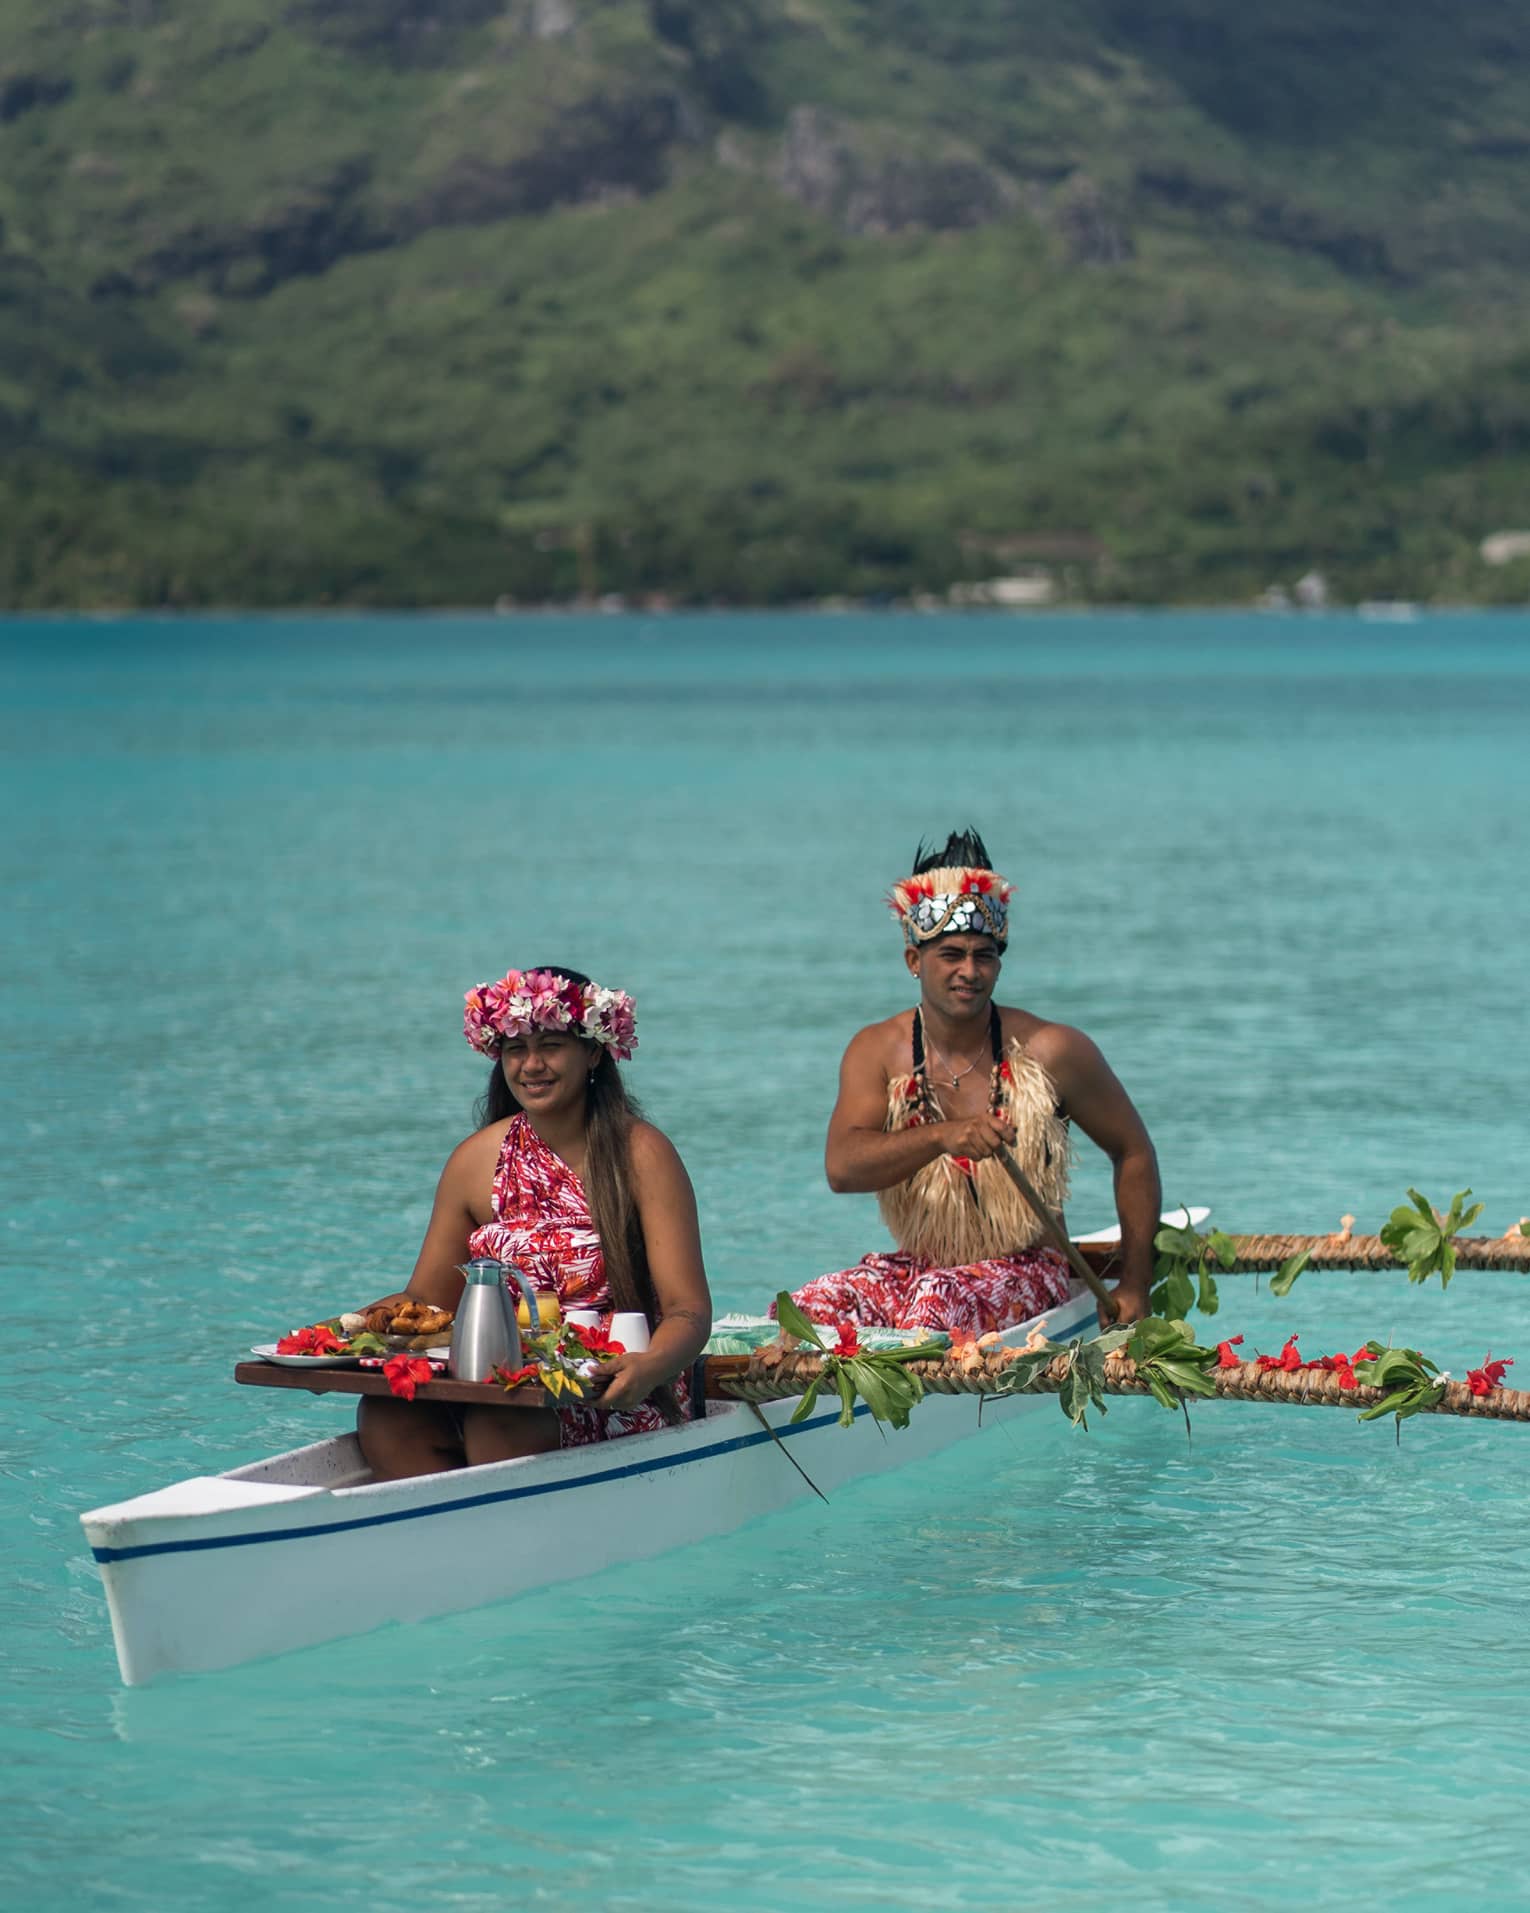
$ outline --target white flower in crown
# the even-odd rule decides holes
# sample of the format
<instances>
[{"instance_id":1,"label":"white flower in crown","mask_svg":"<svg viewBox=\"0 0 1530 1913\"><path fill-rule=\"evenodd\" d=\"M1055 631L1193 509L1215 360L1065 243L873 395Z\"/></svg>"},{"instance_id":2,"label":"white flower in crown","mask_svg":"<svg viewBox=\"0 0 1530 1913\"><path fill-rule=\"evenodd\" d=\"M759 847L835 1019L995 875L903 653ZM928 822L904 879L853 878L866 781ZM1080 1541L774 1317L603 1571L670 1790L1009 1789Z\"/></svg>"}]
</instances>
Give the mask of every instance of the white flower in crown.
<instances>
[{"instance_id":1,"label":"white flower in crown","mask_svg":"<svg viewBox=\"0 0 1530 1913\"><path fill-rule=\"evenodd\" d=\"M580 985L555 971L511 971L497 982L482 984L466 993L464 1033L470 1044L486 1056L498 1056L504 1039L525 1036L534 1030L579 1032L604 1045L620 1058L629 1057L636 1045L634 1005L630 996L619 991Z\"/></svg>"},{"instance_id":2,"label":"white flower in crown","mask_svg":"<svg viewBox=\"0 0 1530 1913\"><path fill-rule=\"evenodd\" d=\"M586 1034L609 1049L619 1058L628 1058L636 1046L634 1001L627 993L591 984L584 991L583 1026Z\"/></svg>"},{"instance_id":3,"label":"white flower in crown","mask_svg":"<svg viewBox=\"0 0 1530 1913\"><path fill-rule=\"evenodd\" d=\"M522 988L506 995L499 1008L499 1024L502 1034L519 1036L524 1035L534 1026L536 1006L533 996Z\"/></svg>"}]
</instances>

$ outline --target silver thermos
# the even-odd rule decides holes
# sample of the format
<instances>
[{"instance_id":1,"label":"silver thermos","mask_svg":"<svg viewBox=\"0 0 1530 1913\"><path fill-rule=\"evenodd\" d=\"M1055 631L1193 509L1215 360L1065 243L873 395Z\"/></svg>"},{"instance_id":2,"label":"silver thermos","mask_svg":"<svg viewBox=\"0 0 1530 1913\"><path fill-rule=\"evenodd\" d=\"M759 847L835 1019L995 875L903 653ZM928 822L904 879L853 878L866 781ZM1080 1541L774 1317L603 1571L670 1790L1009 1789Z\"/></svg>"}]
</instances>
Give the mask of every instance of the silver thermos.
<instances>
[{"instance_id":1,"label":"silver thermos","mask_svg":"<svg viewBox=\"0 0 1530 1913\"><path fill-rule=\"evenodd\" d=\"M487 1381L498 1364L513 1369L523 1365L523 1351L515 1312L506 1289L506 1278L513 1279L527 1297L533 1320L538 1319L534 1294L525 1276L516 1267L486 1259L477 1259L462 1267L466 1283L453 1322L447 1371L455 1379L473 1382Z\"/></svg>"}]
</instances>

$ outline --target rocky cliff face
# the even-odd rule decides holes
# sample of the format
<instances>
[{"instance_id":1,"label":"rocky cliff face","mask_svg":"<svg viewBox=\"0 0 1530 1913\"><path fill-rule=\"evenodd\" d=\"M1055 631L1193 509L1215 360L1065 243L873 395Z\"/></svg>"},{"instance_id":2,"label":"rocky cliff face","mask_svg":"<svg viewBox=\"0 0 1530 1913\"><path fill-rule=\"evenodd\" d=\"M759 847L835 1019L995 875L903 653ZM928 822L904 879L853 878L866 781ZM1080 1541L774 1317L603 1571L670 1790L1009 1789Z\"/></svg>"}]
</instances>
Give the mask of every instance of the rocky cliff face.
<instances>
[{"instance_id":1,"label":"rocky cliff face","mask_svg":"<svg viewBox=\"0 0 1530 1913\"><path fill-rule=\"evenodd\" d=\"M554 112L498 156L490 143L460 151L400 217L408 229L483 223L547 211L553 207L648 195L662 189L669 176L672 149L685 138L688 122L685 101L673 86L614 83Z\"/></svg>"},{"instance_id":2,"label":"rocky cliff face","mask_svg":"<svg viewBox=\"0 0 1530 1913\"><path fill-rule=\"evenodd\" d=\"M17 0L26 24L0 39L0 129L32 127L13 194L37 212L33 256L47 258L59 177L96 293L121 297L191 278L218 296L248 297L438 226L473 225L661 191L713 151L853 238L968 231L1016 217L1040 219L1077 266L1120 266L1134 256L1137 228L1160 222L1258 239L1372 278L1427 276L1426 244L1449 264L1453 218L1411 220L1403 257L1392 232L1406 199L1406 129L1385 148L1395 184L1382 184L1375 156L1352 180L1289 137L1298 121L1280 118L1312 75L1311 118L1335 93L1333 61L1377 56L1372 14L1345 39L1313 0L1295 0L1301 23L1268 27L1203 0L1170 0L1147 25L1115 0L1089 0L1021 24L959 0L932 25L933 0L890 0L880 9L775 0L288 0L273 20L255 20L237 0ZM1511 103L1481 65L1490 46L1530 43L1497 0L1475 0L1455 32L1457 72L1474 86L1471 121L1451 126L1452 153L1484 182L1470 245L1509 258L1530 249L1530 217L1501 190L1529 141L1530 101ZM1442 60L1444 41L1410 10L1399 43ZM1240 109L1264 149L1226 131ZM1202 148L1191 131L1197 111L1218 127ZM1395 87L1396 47L1383 77Z\"/></svg>"},{"instance_id":3,"label":"rocky cliff face","mask_svg":"<svg viewBox=\"0 0 1530 1913\"><path fill-rule=\"evenodd\" d=\"M126 267L101 275L91 284L91 297L101 299L150 293L168 283L196 278L221 296L256 297L293 278L323 272L343 257L392 243L394 234L376 221L363 199L372 171L369 161L359 158L314 175L300 185L225 222L199 221L157 232L151 224L144 236L148 244Z\"/></svg>"},{"instance_id":4,"label":"rocky cliff face","mask_svg":"<svg viewBox=\"0 0 1530 1913\"><path fill-rule=\"evenodd\" d=\"M852 234L878 236L910 230L953 231L973 228L1001 218L1021 201L1017 183L956 142L929 142L891 128L859 125L818 108L804 105L789 110L771 175L784 193Z\"/></svg>"}]
</instances>

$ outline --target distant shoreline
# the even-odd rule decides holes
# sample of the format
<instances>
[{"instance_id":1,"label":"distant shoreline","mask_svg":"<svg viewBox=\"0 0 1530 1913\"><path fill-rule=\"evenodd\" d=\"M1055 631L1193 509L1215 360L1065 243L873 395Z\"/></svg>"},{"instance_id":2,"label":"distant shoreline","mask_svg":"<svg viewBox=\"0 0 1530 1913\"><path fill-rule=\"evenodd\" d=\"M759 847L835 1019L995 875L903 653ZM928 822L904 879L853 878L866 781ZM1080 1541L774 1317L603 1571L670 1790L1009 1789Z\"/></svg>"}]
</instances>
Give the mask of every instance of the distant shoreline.
<instances>
[{"instance_id":1,"label":"distant shoreline","mask_svg":"<svg viewBox=\"0 0 1530 1913\"><path fill-rule=\"evenodd\" d=\"M180 622L259 618L268 620L425 619L479 620L502 623L522 619L584 619L608 622L729 618L960 618L964 620L1035 622L1058 618L1229 617L1303 625L1345 621L1400 625L1443 616L1519 617L1530 614L1530 600L1523 604L1445 603L1373 601L1313 608L1260 606L1243 603L1071 603L1040 606L956 605L921 607L905 604L686 605L657 609L634 605L608 608L570 603L529 604L506 609L479 605L397 606L321 604L273 607L251 606L0 609L0 626L24 622Z\"/></svg>"}]
</instances>

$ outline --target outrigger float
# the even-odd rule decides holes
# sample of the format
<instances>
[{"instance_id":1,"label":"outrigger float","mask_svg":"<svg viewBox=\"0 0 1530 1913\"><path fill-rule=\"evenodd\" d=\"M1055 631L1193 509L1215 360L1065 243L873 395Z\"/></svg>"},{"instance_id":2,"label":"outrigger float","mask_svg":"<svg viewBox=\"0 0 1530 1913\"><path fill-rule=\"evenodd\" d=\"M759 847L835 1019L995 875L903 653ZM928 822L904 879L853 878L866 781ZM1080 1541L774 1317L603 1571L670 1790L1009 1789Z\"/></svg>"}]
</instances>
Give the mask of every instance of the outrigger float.
<instances>
[{"instance_id":1,"label":"outrigger float","mask_svg":"<svg viewBox=\"0 0 1530 1913\"><path fill-rule=\"evenodd\" d=\"M222 1668L371 1630L463 1611L729 1532L805 1497L921 1460L992 1425L1043 1409L1063 1381L1066 1363L1034 1377L1024 1393L992 1394L983 1377L926 1376L930 1389L907 1426L887 1436L862 1402L843 1428L837 1399L793 1422L813 1365L794 1358L773 1378L745 1360L709 1358L704 1418L621 1441L386 1483L371 1482L354 1433L334 1437L212 1476L198 1476L80 1517L104 1582L123 1681L137 1686L169 1673ZM1276 1269L1303 1243L1313 1268L1397 1268L1397 1259L1373 1238L1234 1237L1237 1269ZM1299 1383L1289 1374L1263 1377L1251 1362L1216 1378L1219 1396L1356 1407L1364 1397L1340 1397L1330 1378ZM1088 1334L1095 1324L1095 1297L1080 1288L1066 1303L1003 1333L992 1366L1039 1333L1055 1344ZM1530 1393L1497 1389L1492 1400L1466 1400L1461 1384L1450 1385L1436 1411L1530 1421ZM360 1393L373 1379L348 1371L249 1373L243 1364L238 1379ZM1530 1241L1458 1241L1460 1267L1526 1268ZM1146 1393L1127 1359L1113 1354L1102 1370L1105 1393ZM1108 1269L1114 1246L1103 1231L1081 1240L1093 1270ZM422 1383L421 1394L454 1400L469 1383Z\"/></svg>"}]
</instances>

